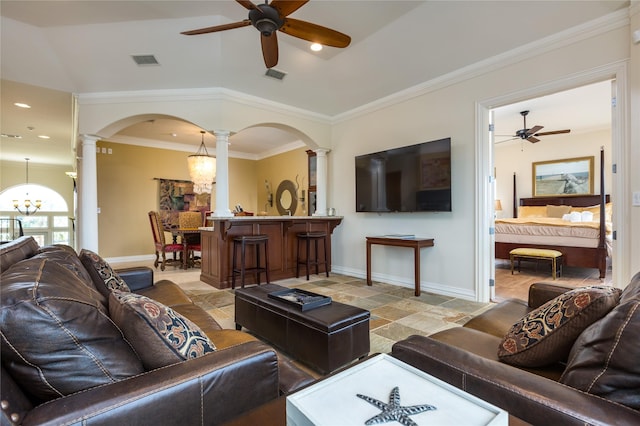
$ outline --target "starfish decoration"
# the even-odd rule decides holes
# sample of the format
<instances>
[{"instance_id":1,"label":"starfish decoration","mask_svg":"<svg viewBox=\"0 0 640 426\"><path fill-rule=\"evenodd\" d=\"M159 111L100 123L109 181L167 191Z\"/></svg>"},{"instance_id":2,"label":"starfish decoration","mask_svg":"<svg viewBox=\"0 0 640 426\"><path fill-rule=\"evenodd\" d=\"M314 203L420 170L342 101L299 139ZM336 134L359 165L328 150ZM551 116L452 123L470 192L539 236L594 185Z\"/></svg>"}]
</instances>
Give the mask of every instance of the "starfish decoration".
<instances>
[{"instance_id":1,"label":"starfish decoration","mask_svg":"<svg viewBox=\"0 0 640 426\"><path fill-rule=\"evenodd\" d=\"M358 397L379 408L382 412L366 421L364 425L370 425L384 423L392 421L396 421L405 426L419 426L408 416L438 409L434 406L425 404L424 405L404 406L400 406L400 400L399 387L394 387L391 392L388 404L373 398L361 394L357 394Z\"/></svg>"}]
</instances>

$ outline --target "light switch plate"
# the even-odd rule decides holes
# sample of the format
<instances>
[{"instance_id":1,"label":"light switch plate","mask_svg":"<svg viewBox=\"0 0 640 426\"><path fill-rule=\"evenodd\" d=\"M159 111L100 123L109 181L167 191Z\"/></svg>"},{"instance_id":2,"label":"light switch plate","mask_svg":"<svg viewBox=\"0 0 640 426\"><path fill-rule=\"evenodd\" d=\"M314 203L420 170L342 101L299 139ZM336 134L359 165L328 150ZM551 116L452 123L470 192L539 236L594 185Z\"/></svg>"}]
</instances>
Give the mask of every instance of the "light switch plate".
<instances>
[{"instance_id":1,"label":"light switch plate","mask_svg":"<svg viewBox=\"0 0 640 426\"><path fill-rule=\"evenodd\" d=\"M640 191L635 191L637 192L633 192L632 197L632 205L635 206L640 206Z\"/></svg>"}]
</instances>

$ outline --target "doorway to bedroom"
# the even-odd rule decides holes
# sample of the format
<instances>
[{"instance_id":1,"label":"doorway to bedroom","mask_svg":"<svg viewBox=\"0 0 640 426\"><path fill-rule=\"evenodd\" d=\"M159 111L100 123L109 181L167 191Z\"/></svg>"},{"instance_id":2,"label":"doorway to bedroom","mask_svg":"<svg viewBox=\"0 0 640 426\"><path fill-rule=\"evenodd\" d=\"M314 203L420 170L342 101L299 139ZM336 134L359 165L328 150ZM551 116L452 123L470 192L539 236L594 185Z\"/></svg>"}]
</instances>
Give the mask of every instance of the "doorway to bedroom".
<instances>
[{"instance_id":1,"label":"doorway to bedroom","mask_svg":"<svg viewBox=\"0 0 640 426\"><path fill-rule=\"evenodd\" d=\"M503 300L510 297L527 298L528 287L535 282L552 280L549 262L523 262L520 272L511 273L507 244L554 246L563 251L562 246L597 246L599 231L597 222L579 224L565 216L567 229L562 228L563 218L533 218L546 216L546 205L519 212L520 199L540 197L547 194L536 183L535 164L572 164L574 159L585 159L585 164L591 164L589 159L593 159L593 167L585 173L561 173L551 178L557 180L552 191L562 198L578 197L568 179L578 179L582 185L578 191L591 195L600 194L600 150L604 151L604 185L606 194L612 194L614 182L612 178L612 80L606 80L520 101L492 109L493 129L493 181L495 232L494 236L495 246L492 269L495 284L492 299ZM599 269L571 266L565 266L561 277L555 281L562 285L579 286L612 282L611 217L607 224L609 232L605 241L608 246L605 278L601 282ZM594 240L588 241L584 238L568 238L566 232L576 232L581 227L590 228L585 231L594 235ZM528 221L529 225L515 224L513 218L520 216L519 221ZM538 230L542 230L543 235L534 235ZM519 227L525 228L520 235ZM522 218L530 214L532 218ZM543 225L553 226L545 229Z\"/></svg>"}]
</instances>

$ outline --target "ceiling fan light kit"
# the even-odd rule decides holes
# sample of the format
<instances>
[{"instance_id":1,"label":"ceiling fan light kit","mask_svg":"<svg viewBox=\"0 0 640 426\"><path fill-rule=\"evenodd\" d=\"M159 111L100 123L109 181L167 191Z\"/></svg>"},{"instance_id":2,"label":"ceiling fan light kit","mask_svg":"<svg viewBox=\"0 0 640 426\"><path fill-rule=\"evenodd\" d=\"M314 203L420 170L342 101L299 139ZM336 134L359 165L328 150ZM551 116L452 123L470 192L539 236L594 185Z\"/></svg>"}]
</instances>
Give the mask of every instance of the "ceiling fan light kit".
<instances>
[{"instance_id":1,"label":"ceiling fan light kit","mask_svg":"<svg viewBox=\"0 0 640 426\"><path fill-rule=\"evenodd\" d=\"M267 0L262 4L256 5L248 0L235 0L241 5L249 10L248 19L238 22L181 32L185 35L196 35L222 31L252 25L261 33L261 44L264 62L267 68L272 68L278 64L277 30L294 37L318 44L340 48L345 48L350 44L351 38L346 34L312 23L287 17L309 1L307 0L272 0L270 4Z\"/></svg>"},{"instance_id":2,"label":"ceiling fan light kit","mask_svg":"<svg viewBox=\"0 0 640 426\"><path fill-rule=\"evenodd\" d=\"M284 19L281 19L280 15L276 9L266 4L257 5L257 6L249 12L249 18L253 26L259 30L263 36L269 36L274 32L281 28L284 24Z\"/></svg>"}]
</instances>

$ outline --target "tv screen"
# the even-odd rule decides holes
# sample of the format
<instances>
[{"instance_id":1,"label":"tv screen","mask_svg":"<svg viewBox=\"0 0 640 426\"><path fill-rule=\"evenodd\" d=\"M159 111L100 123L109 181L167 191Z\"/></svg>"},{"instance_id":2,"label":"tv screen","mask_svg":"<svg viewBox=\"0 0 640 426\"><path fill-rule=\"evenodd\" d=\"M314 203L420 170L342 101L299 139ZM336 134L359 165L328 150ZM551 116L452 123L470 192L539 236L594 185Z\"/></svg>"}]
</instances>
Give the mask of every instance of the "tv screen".
<instances>
[{"instance_id":1,"label":"tv screen","mask_svg":"<svg viewBox=\"0 0 640 426\"><path fill-rule=\"evenodd\" d=\"M451 212L451 138L446 138L355 157L356 179L356 212Z\"/></svg>"}]
</instances>

